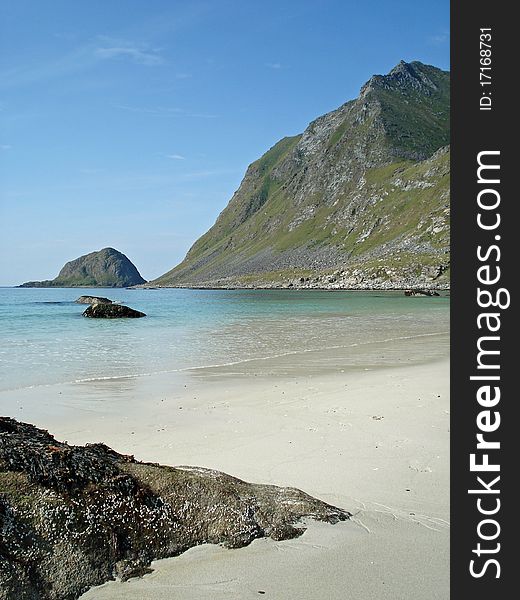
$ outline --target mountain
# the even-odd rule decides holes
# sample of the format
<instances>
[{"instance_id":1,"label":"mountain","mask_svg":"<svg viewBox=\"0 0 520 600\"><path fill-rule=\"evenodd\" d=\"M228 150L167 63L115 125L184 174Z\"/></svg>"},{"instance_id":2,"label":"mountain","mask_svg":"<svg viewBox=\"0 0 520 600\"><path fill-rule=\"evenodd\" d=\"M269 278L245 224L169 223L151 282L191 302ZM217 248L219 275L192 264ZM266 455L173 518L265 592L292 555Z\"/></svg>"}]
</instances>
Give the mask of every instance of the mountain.
<instances>
[{"instance_id":1,"label":"mountain","mask_svg":"<svg viewBox=\"0 0 520 600\"><path fill-rule=\"evenodd\" d=\"M259 159L249 166L241 185L209 231L196 241L180 264L151 283L158 286L247 287L293 286L297 287L398 288L414 286L448 287L449 261L449 137L450 91L449 72L418 62L401 62L386 75L374 75L361 89L359 97L316 119L299 135L283 138Z\"/></svg>"},{"instance_id":2,"label":"mountain","mask_svg":"<svg viewBox=\"0 0 520 600\"><path fill-rule=\"evenodd\" d=\"M142 278L137 269L129 259L122 253L112 248L105 248L97 252L93 252L66 263L54 280L36 281L24 283L19 287L126 287L145 283L147 281Z\"/></svg>"}]
</instances>

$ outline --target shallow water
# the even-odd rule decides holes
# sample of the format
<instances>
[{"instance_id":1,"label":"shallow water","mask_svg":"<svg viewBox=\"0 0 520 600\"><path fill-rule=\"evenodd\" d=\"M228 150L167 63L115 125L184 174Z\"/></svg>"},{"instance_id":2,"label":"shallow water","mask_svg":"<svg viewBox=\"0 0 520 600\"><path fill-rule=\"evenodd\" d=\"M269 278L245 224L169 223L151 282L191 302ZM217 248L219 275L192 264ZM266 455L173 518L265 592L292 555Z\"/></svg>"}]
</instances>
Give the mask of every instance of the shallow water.
<instances>
[{"instance_id":1,"label":"shallow water","mask_svg":"<svg viewBox=\"0 0 520 600\"><path fill-rule=\"evenodd\" d=\"M436 357L441 339L444 354L449 326L449 297L407 298L401 292L389 293L276 290L212 290L162 289L158 290L35 288L0 288L0 328L2 339L0 350L0 390L5 390L59 383L97 380L185 370L199 367L241 364L251 360L280 357L280 365L295 356L316 357L315 369L325 368L315 350L336 348L341 366L371 366L375 364L397 364L397 355L405 346L417 360ZM96 320L81 317L85 306L73 302L77 297L86 294L105 296L148 314L144 319Z\"/></svg>"}]
</instances>

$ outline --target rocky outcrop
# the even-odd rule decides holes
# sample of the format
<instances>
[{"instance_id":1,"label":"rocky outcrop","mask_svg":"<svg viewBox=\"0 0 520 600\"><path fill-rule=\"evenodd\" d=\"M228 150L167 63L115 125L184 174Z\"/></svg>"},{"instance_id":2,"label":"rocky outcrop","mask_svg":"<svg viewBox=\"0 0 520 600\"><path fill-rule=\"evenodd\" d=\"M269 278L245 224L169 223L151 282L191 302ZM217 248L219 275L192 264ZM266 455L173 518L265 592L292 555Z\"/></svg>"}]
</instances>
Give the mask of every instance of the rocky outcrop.
<instances>
[{"instance_id":1,"label":"rocky outcrop","mask_svg":"<svg viewBox=\"0 0 520 600\"><path fill-rule=\"evenodd\" d=\"M405 295L409 297L426 297L439 296L439 293L434 290L415 289L413 290L405 290Z\"/></svg>"},{"instance_id":2,"label":"rocky outcrop","mask_svg":"<svg viewBox=\"0 0 520 600\"><path fill-rule=\"evenodd\" d=\"M112 303L93 303L83 313L83 317L96 318L103 318L107 319L120 318L136 318L145 317L146 314L126 306Z\"/></svg>"},{"instance_id":3,"label":"rocky outcrop","mask_svg":"<svg viewBox=\"0 0 520 600\"><path fill-rule=\"evenodd\" d=\"M358 289L371 284L392 289L399 288L449 285L450 244L449 211L449 110L450 104L449 73L419 62L401 62L389 74L373 76L362 88L358 98L313 121L301 135L282 139L258 160L249 166L239 188L209 231L193 244L182 263L150 284L155 286L200 287L237 287L261 287L263 282L284 288L291 279L305 277L327 279L333 271L358 272L351 278L345 278L345 287Z\"/></svg>"},{"instance_id":4,"label":"rocky outcrop","mask_svg":"<svg viewBox=\"0 0 520 600\"><path fill-rule=\"evenodd\" d=\"M24 283L19 287L125 287L142 284L146 282L141 276L133 263L122 253L112 248L105 248L101 250L84 255L65 264L54 280L36 281Z\"/></svg>"},{"instance_id":5,"label":"rocky outcrop","mask_svg":"<svg viewBox=\"0 0 520 600\"><path fill-rule=\"evenodd\" d=\"M77 298L75 302L81 304L100 304L98 303L110 304L114 302L110 299L104 297L90 296L83 295L78 298Z\"/></svg>"},{"instance_id":6,"label":"rocky outcrop","mask_svg":"<svg viewBox=\"0 0 520 600\"><path fill-rule=\"evenodd\" d=\"M0 600L75 600L90 587L117 577L124 579L149 572L151 560L178 555L193 546L204 543L222 544L230 548L245 546L256 538L268 536L279 540L299 536L305 529L297 523L305 516L335 524L350 517L350 513L320 501L297 489L251 484L217 471L193 467L169 467L135 461L134 457L118 454L103 444L72 446L58 441L46 431L8 418L0 418Z\"/></svg>"}]
</instances>

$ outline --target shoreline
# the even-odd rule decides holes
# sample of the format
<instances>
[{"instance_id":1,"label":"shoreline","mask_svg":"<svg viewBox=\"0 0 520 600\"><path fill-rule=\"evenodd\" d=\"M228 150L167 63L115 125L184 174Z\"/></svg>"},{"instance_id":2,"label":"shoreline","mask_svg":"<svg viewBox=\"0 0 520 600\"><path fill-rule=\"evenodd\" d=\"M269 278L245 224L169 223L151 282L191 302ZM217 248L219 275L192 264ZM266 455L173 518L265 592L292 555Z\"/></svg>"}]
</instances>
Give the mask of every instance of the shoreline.
<instances>
[{"instance_id":1,"label":"shoreline","mask_svg":"<svg viewBox=\"0 0 520 600\"><path fill-rule=\"evenodd\" d=\"M25 391L42 389L63 386L73 386L79 384L85 384L101 382L132 380L147 378L188 375L197 376L199 372L209 374L215 372L224 374L230 368L264 363L269 366L269 362L299 357L309 360L310 356L345 351L351 351L355 349L365 349L370 346L382 348L386 345L398 344L405 342L416 342L420 339L431 338L442 343L438 338L449 337L449 331L439 331L427 333L366 341L349 344L328 346L323 348L310 348L302 350L287 351L272 355L252 357L223 363L198 365L131 374L118 374L44 383L38 383L25 386L0 389L0 394L21 393ZM355 370L363 367L356 365L342 365L346 367L340 371L344 372L345 368ZM392 368L391 363L385 367ZM275 374L271 370L271 375Z\"/></svg>"},{"instance_id":2,"label":"shoreline","mask_svg":"<svg viewBox=\"0 0 520 600\"><path fill-rule=\"evenodd\" d=\"M282 290L305 291L324 291L347 292L404 292L410 290L425 290L449 293L452 290L449 284L430 285L426 283L419 286L373 287L340 287L331 285L329 286L309 286L287 285L257 285L253 286L241 285L226 286L206 285L159 285L148 286L145 284L124 289L136 289L151 290L174 289L207 290L226 290L230 291L237 290Z\"/></svg>"},{"instance_id":3,"label":"shoreline","mask_svg":"<svg viewBox=\"0 0 520 600\"><path fill-rule=\"evenodd\" d=\"M316 286L278 285L257 285L253 286L243 285L222 286L212 285L151 285L141 284L129 287L83 286L63 287L65 286L32 286L22 285L0 286L0 288L9 289L95 289L118 290L122 289L131 290L152 290L175 289L204 290L225 290L229 291L238 290L287 290L302 291L373 292L404 292L410 290L427 290L450 293L451 289L450 284L431 285L431 283L425 283L421 285L400 286L392 287L352 287Z\"/></svg>"}]
</instances>

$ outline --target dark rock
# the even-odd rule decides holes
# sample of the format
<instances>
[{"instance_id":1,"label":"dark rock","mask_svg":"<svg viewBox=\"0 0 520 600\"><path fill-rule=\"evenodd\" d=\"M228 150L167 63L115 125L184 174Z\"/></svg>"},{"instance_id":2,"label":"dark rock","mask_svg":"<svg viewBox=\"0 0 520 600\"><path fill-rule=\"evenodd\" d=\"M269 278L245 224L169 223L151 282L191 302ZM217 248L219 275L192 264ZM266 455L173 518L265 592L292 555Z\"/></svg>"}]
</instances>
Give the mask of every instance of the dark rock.
<instances>
[{"instance_id":1,"label":"dark rock","mask_svg":"<svg viewBox=\"0 0 520 600\"><path fill-rule=\"evenodd\" d=\"M82 304L95 304L100 303L111 304L113 301L109 299L104 297L90 296L81 296L74 302Z\"/></svg>"},{"instance_id":2,"label":"dark rock","mask_svg":"<svg viewBox=\"0 0 520 600\"><path fill-rule=\"evenodd\" d=\"M405 291L405 295L410 297L425 296L431 297L434 296L439 296L439 293L434 290L425 290L420 289L416 290L407 290Z\"/></svg>"},{"instance_id":3,"label":"dark rock","mask_svg":"<svg viewBox=\"0 0 520 600\"><path fill-rule=\"evenodd\" d=\"M103 303L96 303L91 305L83 312L83 316L93 318L134 318L145 317L146 314L126 306L112 303L111 304Z\"/></svg>"},{"instance_id":4,"label":"dark rock","mask_svg":"<svg viewBox=\"0 0 520 600\"><path fill-rule=\"evenodd\" d=\"M332 523L349 519L350 513L320 501L297 489L251 484L217 471L194 467L170 467L138 462L133 457L118 454L103 444L73 446L57 441L48 432L9 418L0 417L0 600L75 600L90 587L118 577L125 579L147 573L152 560L178 555L193 546L205 543L219 543L231 548L244 547L256 538L268 536L278 540L298 537L304 530L298 523L304 516Z\"/></svg>"}]
</instances>

